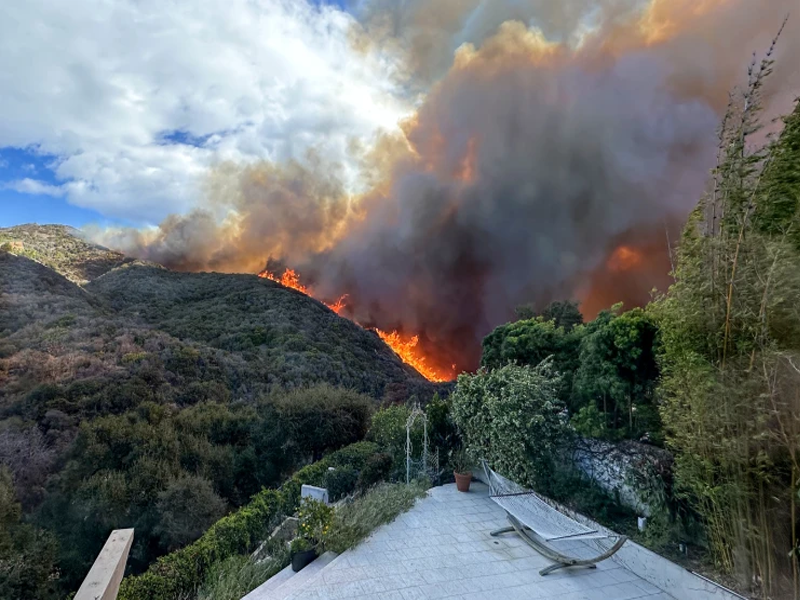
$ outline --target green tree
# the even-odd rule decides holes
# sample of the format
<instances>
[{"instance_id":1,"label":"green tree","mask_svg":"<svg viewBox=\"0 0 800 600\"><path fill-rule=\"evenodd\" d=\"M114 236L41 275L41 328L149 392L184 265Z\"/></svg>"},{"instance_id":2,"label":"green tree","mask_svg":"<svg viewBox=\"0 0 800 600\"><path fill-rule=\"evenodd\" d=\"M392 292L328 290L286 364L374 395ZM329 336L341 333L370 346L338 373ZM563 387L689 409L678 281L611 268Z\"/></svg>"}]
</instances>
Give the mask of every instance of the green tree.
<instances>
[{"instance_id":1,"label":"green tree","mask_svg":"<svg viewBox=\"0 0 800 600\"><path fill-rule=\"evenodd\" d=\"M616 438L624 437L636 439L646 433L658 436L660 428L655 399L655 390L658 374L655 352L657 329L653 317L640 308L619 314L620 304L611 310L602 312L595 321L588 325L580 343L579 364L573 383L573 406L578 407L581 415L573 423L591 423L586 418L598 411L602 416L603 437ZM579 434L591 434L589 430L578 427Z\"/></svg>"},{"instance_id":2,"label":"green tree","mask_svg":"<svg viewBox=\"0 0 800 600\"><path fill-rule=\"evenodd\" d=\"M497 328L484 339L482 345L483 351L481 365L489 370L509 364L536 366L549 357L553 357L553 369L560 375L558 391L558 396L565 404L570 405L573 376L578 367L580 343L586 328L580 325L569 331L556 325L555 321L546 321L541 316L534 319L507 324Z\"/></svg>"},{"instance_id":3,"label":"green tree","mask_svg":"<svg viewBox=\"0 0 800 600\"><path fill-rule=\"evenodd\" d=\"M208 528L226 513L226 502L216 493L208 480L195 476L183 476L170 482L164 491L159 493L157 505L159 519L154 529L154 533L159 536L162 545L168 552L177 549L199 538Z\"/></svg>"},{"instance_id":4,"label":"green tree","mask_svg":"<svg viewBox=\"0 0 800 600\"><path fill-rule=\"evenodd\" d=\"M57 597L54 590L55 562L57 552L56 541L51 534L21 521L21 507L17 501L11 474L5 466L0 465L0 597L10 600L26 600L30 598L44 599Z\"/></svg>"},{"instance_id":5,"label":"green tree","mask_svg":"<svg viewBox=\"0 0 800 600\"><path fill-rule=\"evenodd\" d=\"M564 300L566 301L553 301L540 312L536 311L533 305L524 305L517 307L515 311L519 319L524 320L528 320L541 317L543 321L554 321L556 327L564 328L567 332L574 328L574 327L583 323L583 316L577 302Z\"/></svg>"},{"instance_id":6,"label":"green tree","mask_svg":"<svg viewBox=\"0 0 800 600\"><path fill-rule=\"evenodd\" d=\"M311 387L298 389L275 398L275 404L279 414L284 420L298 452L310 453L314 459L319 459L324 452L334 450L363 439L369 429L373 408L373 401L368 397L353 391L334 387L327 384L323 384Z\"/></svg>"}]
</instances>

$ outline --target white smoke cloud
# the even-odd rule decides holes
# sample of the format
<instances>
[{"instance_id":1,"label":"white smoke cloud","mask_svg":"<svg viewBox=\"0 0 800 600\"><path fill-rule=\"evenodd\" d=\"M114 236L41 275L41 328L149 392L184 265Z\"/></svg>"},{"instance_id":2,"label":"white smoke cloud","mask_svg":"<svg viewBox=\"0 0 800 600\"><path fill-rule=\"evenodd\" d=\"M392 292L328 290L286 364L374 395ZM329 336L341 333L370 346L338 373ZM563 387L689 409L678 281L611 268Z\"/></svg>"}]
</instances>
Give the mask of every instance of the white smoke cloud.
<instances>
[{"instance_id":1,"label":"white smoke cloud","mask_svg":"<svg viewBox=\"0 0 800 600\"><path fill-rule=\"evenodd\" d=\"M12 190L20 193L38 195L45 195L55 197L59 197L64 196L65 192L63 187L50 185L40 181L27 178L24 179L11 181L2 184L2 188Z\"/></svg>"},{"instance_id":2,"label":"white smoke cloud","mask_svg":"<svg viewBox=\"0 0 800 600\"><path fill-rule=\"evenodd\" d=\"M56 157L50 165L60 186L41 186L29 180L14 183L16 190L30 193L65 194L69 201L111 217L152 224L170 213L189 211L202 196L200 187L208 167L222 160L301 159L312 145L328 157L348 165L348 148L353 138L370 139L377 129L394 127L407 108L397 99L386 75L394 68L387 55L361 55L352 48L349 33L354 21L348 14L330 7L319 7L305 0L204 0L188 3L141 0L52 2L47 0L7 0L0 11L0 147L19 147ZM353 168L344 169L351 182L355 180Z\"/></svg>"}]
</instances>

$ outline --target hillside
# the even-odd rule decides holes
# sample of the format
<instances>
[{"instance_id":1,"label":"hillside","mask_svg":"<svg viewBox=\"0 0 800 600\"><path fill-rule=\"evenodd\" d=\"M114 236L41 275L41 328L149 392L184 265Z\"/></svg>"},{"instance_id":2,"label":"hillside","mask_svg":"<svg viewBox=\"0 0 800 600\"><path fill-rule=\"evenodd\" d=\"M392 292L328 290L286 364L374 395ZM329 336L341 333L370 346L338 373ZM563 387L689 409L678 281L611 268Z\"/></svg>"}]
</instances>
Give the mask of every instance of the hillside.
<instances>
[{"instance_id":1,"label":"hillside","mask_svg":"<svg viewBox=\"0 0 800 600\"><path fill-rule=\"evenodd\" d=\"M302 294L256 276L171 272L159 266L135 262L119 254L83 241L65 226L23 226L0 230L0 242L6 247L0 273L2 287L0 325L6 357L46 351L49 360L69 355L72 363L78 356L100 365L94 376L130 377L142 364L157 356L168 369L170 348L190 347L208 363L216 365L214 380L224 384L233 399L251 399L278 386L291 388L321 382L352 388L380 399L387 393L396 398L407 393L429 393L433 387L403 362L374 334L338 316L322 304ZM82 376L68 368L54 378L36 379L38 384L68 385ZM0 400L4 405L26 391L22 385L17 393L0 392ZM13 389L22 384L10 380ZM158 345L146 342L158 338Z\"/></svg>"},{"instance_id":2,"label":"hillside","mask_svg":"<svg viewBox=\"0 0 800 600\"><path fill-rule=\"evenodd\" d=\"M64 225L41 225L28 224L7 228L0 228L0 248L21 256L25 256L50 267L74 283L83 284L113 269L123 265L138 262L119 253L86 241L78 230Z\"/></svg>"},{"instance_id":3,"label":"hillside","mask_svg":"<svg viewBox=\"0 0 800 600\"><path fill-rule=\"evenodd\" d=\"M374 334L340 317L316 300L258 276L178 273L156 266L138 263L73 237L68 228L28 226L2 230L5 250L0 250L0 497L8 480L26 518L59 544L57 564L64 590L74 589L112 527L134 526L138 534L130 564L135 571L146 567L155 557L196 539L211 523L265 486L273 486L311 457L362 438L377 401L404 401L414 395L425 401L438 389L405 364Z\"/></svg>"}]
</instances>

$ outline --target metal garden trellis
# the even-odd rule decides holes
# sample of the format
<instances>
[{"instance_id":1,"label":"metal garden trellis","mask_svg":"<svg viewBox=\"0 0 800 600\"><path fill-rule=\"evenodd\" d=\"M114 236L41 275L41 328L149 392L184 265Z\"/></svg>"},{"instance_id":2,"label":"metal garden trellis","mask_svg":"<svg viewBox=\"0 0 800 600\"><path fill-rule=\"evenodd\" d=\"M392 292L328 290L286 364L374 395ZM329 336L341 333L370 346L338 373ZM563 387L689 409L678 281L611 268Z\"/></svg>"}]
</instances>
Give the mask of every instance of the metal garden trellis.
<instances>
[{"instance_id":1,"label":"metal garden trellis","mask_svg":"<svg viewBox=\"0 0 800 600\"><path fill-rule=\"evenodd\" d=\"M411 457L412 452L411 431L418 418L421 418L423 426L423 447L422 456L423 472L427 473L428 457L428 444L427 421L427 416L424 411L420 408L419 403L415 403L414 407L406 422L406 484L410 483L410 478L412 458Z\"/></svg>"}]
</instances>

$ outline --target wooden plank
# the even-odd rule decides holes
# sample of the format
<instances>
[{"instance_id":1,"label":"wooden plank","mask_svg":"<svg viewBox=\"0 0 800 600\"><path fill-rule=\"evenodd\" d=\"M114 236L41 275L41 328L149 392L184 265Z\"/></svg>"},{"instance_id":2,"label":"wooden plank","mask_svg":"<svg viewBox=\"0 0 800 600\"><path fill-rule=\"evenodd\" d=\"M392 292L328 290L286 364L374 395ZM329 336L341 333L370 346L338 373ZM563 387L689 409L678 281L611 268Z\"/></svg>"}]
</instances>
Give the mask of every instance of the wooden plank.
<instances>
[{"instance_id":1,"label":"wooden plank","mask_svg":"<svg viewBox=\"0 0 800 600\"><path fill-rule=\"evenodd\" d=\"M133 529L113 530L73 600L116 600L120 585L123 577L128 555L132 544L134 533Z\"/></svg>"}]
</instances>

